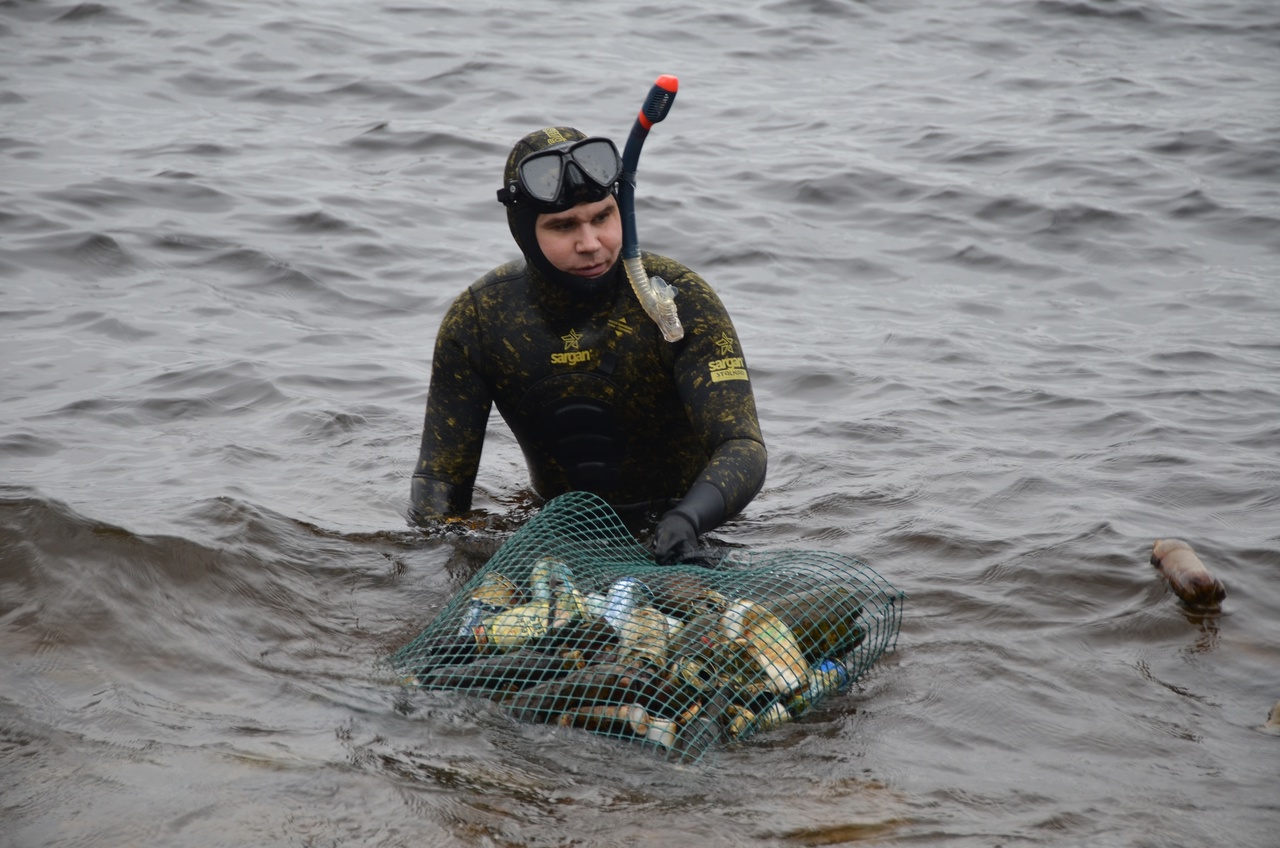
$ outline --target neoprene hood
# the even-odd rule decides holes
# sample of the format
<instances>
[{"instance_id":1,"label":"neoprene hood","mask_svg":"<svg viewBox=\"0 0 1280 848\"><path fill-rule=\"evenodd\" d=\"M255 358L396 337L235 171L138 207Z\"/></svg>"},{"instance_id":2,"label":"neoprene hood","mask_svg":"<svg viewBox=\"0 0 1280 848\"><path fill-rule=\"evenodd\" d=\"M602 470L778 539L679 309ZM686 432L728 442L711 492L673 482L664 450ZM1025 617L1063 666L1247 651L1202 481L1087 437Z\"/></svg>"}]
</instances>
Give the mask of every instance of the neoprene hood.
<instances>
[{"instance_id":1,"label":"neoprene hood","mask_svg":"<svg viewBox=\"0 0 1280 848\"><path fill-rule=\"evenodd\" d=\"M540 277L564 287L572 293L582 295L597 293L614 280L620 266L620 262L599 278L587 279L560 271L545 256L538 243L535 226L539 214L560 212L572 207L573 203L552 206L531 201L526 196L505 205L510 232L524 255ZM587 139L587 135L572 127L559 126L545 128L529 133L514 145L507 159L503 176L504 187L517 183L517 167L528 155L554 146ZM608 193L617 191L615 182Z\"/></svg>"}]
</instances>

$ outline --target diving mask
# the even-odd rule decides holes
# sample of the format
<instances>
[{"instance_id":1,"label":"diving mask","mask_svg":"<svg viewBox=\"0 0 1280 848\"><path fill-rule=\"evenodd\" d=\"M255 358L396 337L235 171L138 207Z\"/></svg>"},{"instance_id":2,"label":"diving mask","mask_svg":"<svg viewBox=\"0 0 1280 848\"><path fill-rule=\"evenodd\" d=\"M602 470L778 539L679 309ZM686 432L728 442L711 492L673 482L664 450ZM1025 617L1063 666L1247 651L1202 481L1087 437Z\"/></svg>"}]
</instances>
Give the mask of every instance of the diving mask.
<instances>
[{"instance_id":1,"label":"diving mask","mask_svg":"<svg viewBox=\"0 0 1280 848\"><path fill-rule=\"evenodd\" d=\"M593 137L569 143L558 144L530 154L521 161L516 170L516 179L497 193L498 200L507 206L526 197L538 205L553 208L567 208L580 202L596 202L609 196L621 175L622 161L614 143L607 138Z\"/></svg>"}]
</instances>

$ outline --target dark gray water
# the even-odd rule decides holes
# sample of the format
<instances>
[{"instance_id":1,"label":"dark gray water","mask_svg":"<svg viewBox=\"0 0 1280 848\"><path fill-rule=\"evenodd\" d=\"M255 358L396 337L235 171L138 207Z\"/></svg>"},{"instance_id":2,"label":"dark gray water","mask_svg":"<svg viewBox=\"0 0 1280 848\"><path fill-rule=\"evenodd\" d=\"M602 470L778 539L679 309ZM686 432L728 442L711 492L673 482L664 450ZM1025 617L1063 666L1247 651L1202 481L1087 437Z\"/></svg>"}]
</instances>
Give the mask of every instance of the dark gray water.
<instances>
[{"instance_id":1,"label":"dark gray water","mask_svg":"<svg viewBox=\"0 0 1280 848\"><path fill-rule=\"evenodd\" d=\"M1280 739L1260 727L1280 692L1280 14L1272 0L964 0L606 3L56 2L0 0L0 846L514 846L623 845L1274 846L1280 813ZM508 146L530 129L557 122L622 139L654 77L678 74L682 93L646 146L638 194L641 243L690 264L717 287L736 320L752 371L772 464L764 492L719 538L754 549L811 548L858 556L910 595L899 646L847 695L696 770L648 760L609 740L514 723L490 704L444 694L402 695L377 662L411 636L524 515L520 452L502 428L491 428L477 501L498 530L453 538L423 538L403 522L436 325L459 289L515 251L493 193ZM1221 612L1183 608L1146 563L1153 539L1185 537L1229 587Z\"/></svg>"}]
</instances>

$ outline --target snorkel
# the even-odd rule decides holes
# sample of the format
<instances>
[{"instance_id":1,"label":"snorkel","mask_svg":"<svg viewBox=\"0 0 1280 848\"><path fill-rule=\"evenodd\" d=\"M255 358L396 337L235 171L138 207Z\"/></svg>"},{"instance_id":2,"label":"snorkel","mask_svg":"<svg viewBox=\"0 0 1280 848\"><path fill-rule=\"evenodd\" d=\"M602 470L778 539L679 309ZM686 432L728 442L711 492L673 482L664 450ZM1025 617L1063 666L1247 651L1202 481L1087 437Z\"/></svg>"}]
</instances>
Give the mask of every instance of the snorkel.
<instances>
[{"instance_id":1,"label":"snorkel","mask_svg":"<svg viewBox=\"0 0 1280 848\"><path fill-rule=\"evenodd\" d=\"M643 267L637 233L634 199L638 162L642 146L652 126L665 118L677 93L678 81L675 76L661 75L651 89L632 128L622 156L623 163L617 198L623 224L623 243L621 251L625 272L642 307L657 325L667 342L675 342L683 338L683 329L680 323L674 298L678 291L660 277L649 277Z\"/></svg>"}]
</instances>

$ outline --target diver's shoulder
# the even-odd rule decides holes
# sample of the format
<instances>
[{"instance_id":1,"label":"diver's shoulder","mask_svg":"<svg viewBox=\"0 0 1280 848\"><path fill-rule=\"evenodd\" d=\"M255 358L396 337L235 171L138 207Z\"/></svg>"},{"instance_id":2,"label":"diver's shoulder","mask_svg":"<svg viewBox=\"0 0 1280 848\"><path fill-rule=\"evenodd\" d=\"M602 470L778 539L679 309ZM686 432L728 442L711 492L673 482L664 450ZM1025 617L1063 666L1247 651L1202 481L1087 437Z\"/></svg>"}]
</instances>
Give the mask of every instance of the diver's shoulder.
<instances>
[{"instance_id":1,"label":"diver's shoulder","mask_svg":"<svg viewBox=\"0 0 1280 848\"><path fill-rule=\"evenodd\" d=\"M469 291L475 294L479 294L490 288L504 286L522 282L527 279L526 270L526 263L522 258L501 264L487 272L470 285Z\"/></svg>"},{"instance_id":2,"label":"diver's shoulder","mask_svg":"<svg viewBox=\"0 0 1280 848\"><path fill-rule=\"evenodd\" d=\"M657 276L661 277L670 284L683 283L687 285L693 284L706 287L706 281L692 269L677 260L658 254L646 251L641 251L642 262L647 273L651 276Z\"/></svg>"}]
</instances>

